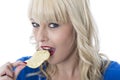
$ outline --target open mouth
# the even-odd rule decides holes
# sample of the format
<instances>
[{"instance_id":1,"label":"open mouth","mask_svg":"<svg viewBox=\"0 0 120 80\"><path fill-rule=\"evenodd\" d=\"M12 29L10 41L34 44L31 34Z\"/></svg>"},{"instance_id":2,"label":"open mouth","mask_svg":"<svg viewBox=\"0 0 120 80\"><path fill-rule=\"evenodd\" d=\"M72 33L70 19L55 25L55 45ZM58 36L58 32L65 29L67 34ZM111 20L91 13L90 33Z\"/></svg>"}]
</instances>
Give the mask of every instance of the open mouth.
<instances>
[{"instance_id":1,"label":"open mouth","mask_svg":"<svg viewBox=\"0 0 120 80\"><path fill-rule=\"evenodd\" d=\"M40 47L44 50L48 50L50 54L51 57L55 52L55 48L48 46L42 46Z\"/></svg>"}]
</instances>

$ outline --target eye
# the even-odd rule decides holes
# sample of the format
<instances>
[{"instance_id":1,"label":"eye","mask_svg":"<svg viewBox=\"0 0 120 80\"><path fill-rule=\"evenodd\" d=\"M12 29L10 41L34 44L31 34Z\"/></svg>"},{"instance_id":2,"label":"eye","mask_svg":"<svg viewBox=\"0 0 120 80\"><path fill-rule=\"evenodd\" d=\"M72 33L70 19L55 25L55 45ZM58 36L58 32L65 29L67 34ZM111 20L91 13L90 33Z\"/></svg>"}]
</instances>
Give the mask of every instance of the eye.
<instances>
[{"instance_id":1,"label":"eye","mask_svg":"<svg viewBox=\"0 0 120 80\"><path fill-rule=\"evenodd\" d=\"M50 23L49 26L51 28L55 28L59 27L59 24L55 23Z\"/></svg>"},{"instance_id":2,"label":"eye","mask_svg":"<svg viewBox=\"0 0 120 80\"><path fill-rule=\"evenodd\" d=\"M39 27L40 25L38 23L34 22L32 22L32 26L35 28Z\"/></svg>"}]
</instances>

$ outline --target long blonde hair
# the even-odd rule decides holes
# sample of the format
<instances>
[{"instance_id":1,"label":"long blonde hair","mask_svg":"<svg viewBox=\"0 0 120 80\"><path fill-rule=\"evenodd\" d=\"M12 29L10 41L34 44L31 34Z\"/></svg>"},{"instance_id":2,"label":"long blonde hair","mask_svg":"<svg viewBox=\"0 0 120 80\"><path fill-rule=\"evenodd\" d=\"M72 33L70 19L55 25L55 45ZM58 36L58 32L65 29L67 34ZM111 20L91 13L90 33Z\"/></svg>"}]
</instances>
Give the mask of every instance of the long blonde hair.
<instances>
[{"instance_id":1,"label":"long blonde hair","mask_svg":"<svg viewBox=\"0 0 120 80\"><path fill-rule=\"evenodd\" d=\"M50 21L65 23L69 22L69 20L72 24L75 30L77 35L76 36L77 48L79 60L80 68L80 73L81 80L102 80L102 73L103 71L106 67L104 61L104 60L100 54L99 53L99 44L97 32L96 26L94 22L93 18L90 11L89 0L32 0L31 3L29 11L29 18L33 18L39 20L39 22L45 21L49 22ZM46 76L48 80L50 79L49 73L50 74L54 74L56 71L56 67L57 66L48 64L47 70L45 72L41 67L41 69Z\"/></svg>"}]
</instances>

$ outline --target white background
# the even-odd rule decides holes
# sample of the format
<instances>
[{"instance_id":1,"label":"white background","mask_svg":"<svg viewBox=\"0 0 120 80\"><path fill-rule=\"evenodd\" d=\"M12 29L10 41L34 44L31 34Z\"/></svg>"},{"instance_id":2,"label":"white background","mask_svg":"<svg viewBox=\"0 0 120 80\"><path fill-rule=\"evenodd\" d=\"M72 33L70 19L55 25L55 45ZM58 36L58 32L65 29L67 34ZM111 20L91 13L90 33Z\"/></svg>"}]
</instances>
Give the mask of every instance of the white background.
<instances>
[{"instance_id":1,"label":"white background","mask_svg":"<svg viewBox=\"0 0 120 80\"><path fill-rule=\"evenodd\" d=\"M8 61L13 62L17 59L23 56L31 55L33 54L35 50L34 46L30 43L30 37L32 33L32 27L29 21L27 13L28 11L29 0L0 0L0 66L6 62ZM120 41L120 20L120 0L91 0L91 6L92 12L99 30L100 44L100 52L104 53L111 59L109 60L114 60L118 62L120 62Z\"/></svg>"}]
</instances>

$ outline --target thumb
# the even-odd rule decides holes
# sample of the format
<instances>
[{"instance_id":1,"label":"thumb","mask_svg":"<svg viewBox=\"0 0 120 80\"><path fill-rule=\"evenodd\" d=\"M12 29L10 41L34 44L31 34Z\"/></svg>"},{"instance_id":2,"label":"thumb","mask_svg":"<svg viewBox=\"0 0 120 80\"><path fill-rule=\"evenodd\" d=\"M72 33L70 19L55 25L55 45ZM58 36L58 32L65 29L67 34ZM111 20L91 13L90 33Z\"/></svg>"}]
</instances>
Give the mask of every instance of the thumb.
<instances>
[{"instance_id":1,"label":"thumb","mask_svg":"<svg viewBox=\"0 0 120 80\"><path fill-rule=\"evenodd\" d=\"M15 67L22 65L26 65L26 62L18 61L17 61L12 64L14 68Z\"/></svg>"},{"instance_id":2,"label":"thumb","mask_svg":"<svg viewBox=\"0 0 120 80\"><path fill-rule=\"evenodd\" d=\"M21 61L17 61L13 63L14 70L14 74L16 78L20 72L26 65L26 63Z\"/></svg>"}]
</instances>

